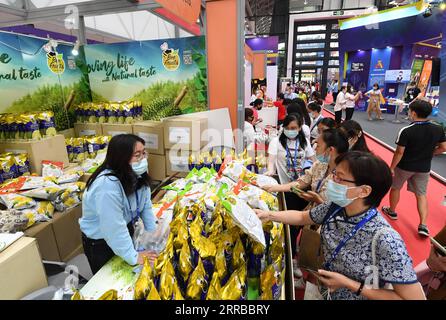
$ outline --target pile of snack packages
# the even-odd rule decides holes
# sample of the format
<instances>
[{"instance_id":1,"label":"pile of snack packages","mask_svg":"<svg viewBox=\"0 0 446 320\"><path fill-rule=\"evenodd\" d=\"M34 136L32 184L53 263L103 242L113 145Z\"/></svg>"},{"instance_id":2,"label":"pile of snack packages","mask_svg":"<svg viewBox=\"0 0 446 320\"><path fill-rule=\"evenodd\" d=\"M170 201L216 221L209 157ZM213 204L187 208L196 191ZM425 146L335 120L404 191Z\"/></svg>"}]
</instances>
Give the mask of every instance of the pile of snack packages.
<instances>
[{"instance_id":1,"label":"pile of snack packages","mask_svg":"<svg viewBox=\"0 0 446 320\"><path fill-rule=\"evenodd\" d=\"M7 181L0 186L0 203L7 209L0 212L0 232L5 233L12 233L25 230L38 222L48 221L52 218L55 211L63 212L77 205L81 202L83 192L85 188L85 182L78 182L84 171L79 167L63 171L63 163L44 161L42 176L24 176Z\"/></svg>"},{"instance_id":2,"label":"pile of snack packages","mask_svg":"<svg viewBox=\"0 0 446 320\"><path fill-rule=\"evenodd\" d=\"M260 153L256 156L255 163L246 149L238 156L232 148L229 152L224 148L219 155L216 151L212 149L207 152L203 152L197 157L191 155L188 162L189 170L205 168L213 169L218 172L221 167L223 162L222 160L229 156L233 159L243 164L247 169L256 173L263 173L267 171L267 158L264 154Z\"/></svg>"},{"instance_id":3,"label":"pile of snack packages","mask_svg":"<svg viewBox=\"0 0 446 320\"><path fill-rule=\"evenodd\" d=\"M30 165L27 153L25 154L4 153L0 155L0 184L6 181L20 177L24 175L30 175Z\"/></svg>"},{"instance_id":4,"label":"pile of snack packages","mask_svg":"<svg viewBox=\"0 0 446 320\"><path fill-rule=\"evenodd\" d=\"M86 136L88 137L73 138L69 138L65 139L69 161L74 163L81 163L82 168L88 173L94 172L97 167L104 161L107 147L112 137L110 136Z\"/></svg>"},{"instance_id":5,"label":"pile of snack packages","mask_svg":"<svg viewBox=\"0 0 446 320\"><path fill-rule=\"evenodd\" d=\"M154 251L159 254L153 266L146 259L133 289L133 298L139 300L186 300L277 300L281 298L285 275L285 238L283 225L271 222L262 224L252 209L279 210L278 197L265 191L260 187L277 183L274 179L250 172L240 160L223 164L219 173L211 168L193 169L186 178L177 180L163 189L167 190L161 201L153 204L153 211L158 219L157 228L154 232L144 231L141 222L136 225L134 239L136 249ZM123 299L115 289L106 292L100 299ZM84 299L78 291L71 299Z\"/></svg>"},{"instance_id":6,"label":"pile of snack packages","mask_svg":"<svg viewBox=\"0 0 446 320\"><path fill-rule=\"evenodd\" d=\"M75 110L76 118L79 123L98 123L121 124L130 124L136 121L143 120L143 111L142 102L138 101L124 101L120 102L86 103L77 106Z\"/></svg>"},{"instance_id":7,"label":"pile of snack packages","mask_svg":"<svg viewBox=\"0 0 446 320\"><path fill-rule=\"evenodd\" d=\"M54 113L51 111L42 111L44 112L32 113L10 114L4 114L0 115L0 140L38 140L44 137L53 136L57 133L55 128Z\"/></svg>"}]
</instances>

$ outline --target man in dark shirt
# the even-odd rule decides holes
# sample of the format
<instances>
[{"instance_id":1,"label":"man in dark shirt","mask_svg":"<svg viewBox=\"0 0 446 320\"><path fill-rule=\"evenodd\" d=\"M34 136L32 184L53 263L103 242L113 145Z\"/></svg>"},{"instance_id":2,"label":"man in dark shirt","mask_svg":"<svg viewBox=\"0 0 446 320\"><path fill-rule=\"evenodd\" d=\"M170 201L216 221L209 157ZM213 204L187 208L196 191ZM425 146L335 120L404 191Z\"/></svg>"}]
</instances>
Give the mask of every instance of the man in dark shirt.
<instances>
[{"instance_id":1,"label":"man in dark shirt","mask_svg":"<svg viewBox=\"0 0 446 320\"><path fill-rule=\"evenodd\" d=\"M400 198L400 191L404 183L408 181L408 191L412 192L416 195L418 211L420 216L420 223L418 229L419 234L425 236L429 236L429 232L426 224L428 213L428 207L426 193L430 170L433 156L441 154L446 151L446 137L443 128L431 122L427 119L432 111L432 106L428 101L417 99L410 104L409 109L409 115L413 122L408 126L401 129L396 140L397 147L390 167L393 175L393 184L390 193L390 207L383 207L383 212L396 221L397 217L395 210Z\"/></svg>"},{"instance_id":2,"label":"man in dark shirt","mask_svg":"<svg viewBox=\"0 0 446 320\"><path fill-rule=\"evenodd\" d=\"M415 99L419 99L422 98L421 90L418 88L415 82L411 82L407 89L405 98L405 102L408 104L412 103ZM405 107L404 111L407 116L409 108L407 107ZM406 120L410 119L408 117L404 119Z\"/></svg>"}]
</instances>

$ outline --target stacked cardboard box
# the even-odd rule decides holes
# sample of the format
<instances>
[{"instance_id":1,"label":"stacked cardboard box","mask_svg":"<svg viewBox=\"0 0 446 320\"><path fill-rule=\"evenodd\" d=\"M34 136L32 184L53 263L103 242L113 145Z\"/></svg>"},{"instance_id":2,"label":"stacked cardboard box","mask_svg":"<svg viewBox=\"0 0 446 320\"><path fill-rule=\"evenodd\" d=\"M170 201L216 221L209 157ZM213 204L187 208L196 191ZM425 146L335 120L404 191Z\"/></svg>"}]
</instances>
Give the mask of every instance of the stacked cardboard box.
<instances>
[{"instance_id":1,"label":"stacked cardboard box","mask_svg":"<svg viewBox=\"0 0 446 320\"><path fill-rule=\"evenodd\" d=\"M61 162L65 165L69 165L69 160L66 147L64 135L56 135L56 136L44 138L40 140L36 140L10 141L0 142L0 152L24 153L28 154L28 160L29 158L32 173L42 174L42 161L47 160Z\"/></svg>"},{"instance_id":2,"label":"stacked cardboard box","mask_svg":"<svg viewBox=\"0 0 446 320\"><path fill-rule=\"evenodd\" d=\"M36 239L39 246L40 254L43 260L54 261L61 261L66 262L83 252L81 232L78 220L82 215L82 206L79 205L64 212L59 212L55 213L53 218L50 222L39 223L26 230L25 235Z\"/></svg>"},{"instance_id":3,"label":"stacked cardboard box","mask_svg":"<svg viewBox=\"0 0 446 320\"><path fill-rule=\"evenodd\" d=\"M102 125L98 123L76 123L75 125L74 123L74 128L76 137L91 136L99 136L103 135Z\"/></svg>"},{"instance_id":4,"label":"stacked cardboard box","mask_svg":"<svg viewBox=\"0 0 446 320\"><path fill-rule=\"evenodd\" d=\"M148 155L149 170L149 174L152 179L157 181L161 181L165 179L166 175L166 161L164 143L164 130L163 123L158 121L145 121L141 122L138 122L133 125L133 133L141 138L145 140L145 144Z\"/></svg>"},{"instance_id":5,"label":"stacked cardboard box","mask_svg":"<svg viewBox=\"0 0 446 320\"><path fill-rule=\"evenodd\" d=\"M132 124L102 124L102 134L107 136L113 136L121 134L132 134L133 132L133 128Z\"/></svg>"},{"instance_id":6,"label":"stacked cardboard box","mask_svg":"<svg viewBox=\"0 0 446 320\"><path fill-rule=\"evenodd\" d=\"M31 293L48 286L47 279L40 254L39 253L38 244L36 240L31 238L22 237L0 253L0 300L15 300L20 299Z\"/></svg>"},{"instance_id":7,"label":"stacked cardboard box","mask_svg":"<svg viewBox=\"0 0 446 320\"><path fill-rule=\"evenodd\" d=\"M190 117L178 116L164 119L164 144L166 151L166 174L169 176L178 172L180 176L185 176L189 171L189 158L192 154L196 159L202 149L207 143L205 136L208 126L207 118L197 117Z\"/></svg>"}]
</instances>

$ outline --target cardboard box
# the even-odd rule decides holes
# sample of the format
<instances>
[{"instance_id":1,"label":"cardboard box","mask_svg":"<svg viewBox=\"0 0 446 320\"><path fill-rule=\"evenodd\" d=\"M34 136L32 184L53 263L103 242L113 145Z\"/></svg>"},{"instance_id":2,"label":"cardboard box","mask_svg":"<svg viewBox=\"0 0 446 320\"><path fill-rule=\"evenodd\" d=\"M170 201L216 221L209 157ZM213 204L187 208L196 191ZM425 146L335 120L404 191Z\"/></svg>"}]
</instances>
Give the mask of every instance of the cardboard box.
<instances>
[{"instance_id":1,"label":"cardboard box","mask_svg":"<svg viewBox=\"0 0 446 320\"><path fill-rule=\"evenodd\" d=\"M66 138L72 138L76 137L76 133L74 129L75 128L72 128L64 130L58 132L58 134L60 134L64 136Z\"/></svg>"},{"instance_id":2,"label":"cardboard box","mask_svg":"<svg viewBox=\"0 0 446 320\"><path fill-rule=\"evenodd\" d=\"M55 136L33 141L28 141L0 142L0 152L26 153L28 154L32 173L42 174L42 166L41 162L44 160L63 162L65 166L69 166L69 160L66 147L64 135L57 135Z\"/></svg>"},{"instance_id":3,"label":"cardboard box","mask_svg":"<svg viewBox=\"0 0 446 320\"><path fill-rule=\"evenodd\" d=\"M207 142L203 135L208 128L208 123L206 118L194 117L180 117L167 118L163 120L164 126L164 144L166 149L170 149L177 148L185 150L197 151L201 150L203 146L205 146Z\"/></svg>"},{"instance_id":4,"label":"cardboard box","mask_svg":"<svg viewBox=\"0 0 446 320\"><path fill-rule=\"evenodd\" d=\"M53 229L55 237L61 260L62 261L66 262L78 254L83 252L82 239L81 232L78 220L82 215L82 206L79 205L63 213L55 212L52 222Z\"/></svg>"},{"instance_id":5,"label":"cardboard box","mask_svg":"<svg viewBox=\"0 0 446 320\"><path fill-rule=\"evenodd\" d=\"M132 124L102 124L102 131L103 135L116 136L114 135L125 134L132 134L133 132L133 128Z\"/></svg>"},{"instance_id":6,"label":"cardboard box","mask_svg":"<svg viewBox=\"0 0 446 320\"><path fill-rule=\"evenodd\" d=\"M184 177L190 172L189 167L189 159L190 155L193 155L195 159L199 157L200 153L199 151L179 150L166 150L166 176L170 176L178 172L177 177Z\"/></svg>"},{"instance_id":7,"label":"cardboard box","mask_svg":"<svg viewBox=\"0 0 446 320\"><path fill-rule=\"evenodd\" d=\"M35 238L37 241L40 254L43 260L52 261L61 261L61 259L56 242L55 236L53 231L52 222L42 222L35 225L28 229L24 232L27 237Z\"/></svg>"},{"instance_id":8,"label":"cardboard box","mask_svg":"<svg viewBox=\"0 0 446 320\"><path fill-rule=\"evenodd\" d=\"M154 121L145 121L143 122L138 122L133 125L133 133L138 136L145 140L146 144L146 148L150 154L165 155L164 142L164 127L162 122Z\"/></svg>"},{"instance_id":9,"label":"cardboard box","mask_svg":"<svg viewBox=\"0 0 446 320\"><path fill-rule=\"evenodd\" d=\"M102 129L102 125L98 123L75 123L74 126L76 137L91 136L99 136L103 135Z\"/></svg>"},{"instance_id":10,"label":"cardboard box","mask_svg":"<svg viewBox=\"0 0 446 320\"><path fill-rule=\"evenodd\" d=\"M0 253L0 300L15 300L20 299L33 292L39 290L48 286L47 279L40 255L36 239L26 237L22 237Z\"/></svg>"},{"instance_id":11,"label":"cardboard box","mask_svg":"<svg viewBox=\"0 0 446 320\"><path fill-rule=\"evenodd\" d=\"M152 179L158 181L163 181L166 177L166 157L162 155L149 154L148 158L149 170L149 174Z\"/></svg>"}]
</instances>

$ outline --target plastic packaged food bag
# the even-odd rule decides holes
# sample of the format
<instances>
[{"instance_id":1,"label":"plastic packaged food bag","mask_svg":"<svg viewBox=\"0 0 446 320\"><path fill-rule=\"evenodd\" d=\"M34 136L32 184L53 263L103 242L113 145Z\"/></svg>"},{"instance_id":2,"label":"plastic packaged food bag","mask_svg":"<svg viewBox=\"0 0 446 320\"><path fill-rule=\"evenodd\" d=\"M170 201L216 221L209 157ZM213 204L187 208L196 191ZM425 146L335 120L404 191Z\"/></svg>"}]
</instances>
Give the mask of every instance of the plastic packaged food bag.
<instances>
[{"instance_id":1,"label":"plastic packaged food bag","mask_svg":"<svg viewBox=\"0 0 446 320\"><path fill-rule=\"evenodd\" d=\"M8 210L6 211L0 211L0 233L14 233L24 231L27 227L29 220L23 212L16 210Z\"/></svg>"},{"instance_id":2,"label":"plastic packaged food bag","mask_svg":"<svg viewBox=\"0 0 446 320\"><path fill-rule=\"evenodd\" d=\"M22 195L16 194L10 193L12 194L6 194L0 195L0 199L3 204L9 209L14 209L18 210L30 208L34 207L36 205L36 201L29 197Z\"/></svg>"}]
</instances>

